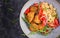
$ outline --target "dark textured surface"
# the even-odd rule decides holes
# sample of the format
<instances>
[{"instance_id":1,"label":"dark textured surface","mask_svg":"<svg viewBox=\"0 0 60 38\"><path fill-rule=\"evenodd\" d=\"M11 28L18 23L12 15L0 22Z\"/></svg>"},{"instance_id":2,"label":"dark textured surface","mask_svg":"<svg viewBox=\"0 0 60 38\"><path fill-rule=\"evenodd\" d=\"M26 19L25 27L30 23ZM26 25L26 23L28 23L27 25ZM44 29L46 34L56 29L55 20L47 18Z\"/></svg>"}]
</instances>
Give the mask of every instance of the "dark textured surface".
<instances>
[{"instance_id":1,"label":"dark textured surface","mask_svg":"<svg viewBox=\"0 0 60 38\"><path fill-rule=\"evenodd\" d=\"M27 1L28 0L0 0L0 38L28 38L25 36L20 35L23 34L23 33L20 27L19 20L19 14L21 13L18 13L22 10L21 9L23 6ZM5 2L6 1L8 2Z\"/></svg>"}]
</instances>

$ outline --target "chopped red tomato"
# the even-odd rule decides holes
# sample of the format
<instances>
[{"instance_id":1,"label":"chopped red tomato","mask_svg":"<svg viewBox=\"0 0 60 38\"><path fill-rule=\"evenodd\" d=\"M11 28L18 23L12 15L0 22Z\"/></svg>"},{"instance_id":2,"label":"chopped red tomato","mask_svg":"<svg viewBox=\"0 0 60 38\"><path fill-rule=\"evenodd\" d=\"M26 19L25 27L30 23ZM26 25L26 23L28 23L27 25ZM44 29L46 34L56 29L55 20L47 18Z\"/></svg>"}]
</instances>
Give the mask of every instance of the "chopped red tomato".
<instances>
[{"instance_id":1,"label":"chopped red tomato","mask_svg":"<svg viewBox=\"0 0 60 38\"><path fill-rule=\"evenodd\" d=\"M39 15L42 15L43 11L41 8L39 11Z\"/></svg>"},{"instance_id":2,"label":"chopped red tomato","mask_svg":"<svg viewBox=\"0 0 60 38\"><path fill-rule=\"evenodd\" d=\"M30 11L29 7L25 12L25 14L28 14Z\"/></svg>"},{"instance_id":3,"label":"chopped red tomato","mask_svg":"<svg viewBox=\"0 0 60 38\"><path fill-rule=\"evenodd\" d=\"M54 23L55 25L59 25L58 20L59 19L54 19Z\"/></svg>"},{"instance_id":4,"label":"chopped red tomato","mask_svg":"<svg viewBox=\"0 0 60 38\"><path fill-rule=\"evenodd\" d=\"M43 10L41 6L40 7L38 18L40 19L41 15L42 17L43 11Z\"/></svg>"},{"instance_id":5,"label":"chopped red tomato","mask_svg":"<svg viewBox=\"0 0 60 38\"><path fill-rule=\"evenodd\" d=\"M58 26L53 24L54 23L48 23L48 26L52 28L56 28Z\"/></svg>"},{"instance_id":6,"label":"chopped red tomato","mask_svg":"<svg viewBox=\"0 0 60 38\"><path fill-rule=\"evenodd\" d=\"M48 25L49 27L54 28L56 27L54 24L49 22Z\"/></svg>"},{"instance_id":7,"label":"chopped red tomato","mask_svg":"<svg viewBox=\"0 0 60 38\"><path fill-rule=\"evenodd\" d=\"M44 25L46 25L46 21L45 20L41 23Z\"/></svg>"},{"instance_id":8,"label":"chopped red tomato","mask_svg":"<svg viewBox=\"0 0 60 38\"><path fill-rule=\"evenodd\" d=\"M48 22L49 27L56 28L58 27L59 23L58 24L58 19L54 19L54 22L52 23Z\"/></svg>"},{"instance_id":9,"label":"chopped red tomato","mask_svg":"<svg viewBox=\"0 0 60 38\"><path fill-rule=\"evenodd\" d=\"M44 13L43 15L43 10L41 5L40 7L39 14L38 18L42 21L42 25L46 25L46 17Z\"/></svg>"},{"instance_id":10,"label":"chopped red tomato","mask_svg":"<svg viewBox=\"0 0 60 38\"><path fill-rule=\"evenodd\" d=\"M46 25L46 17L43 16L39 19L41 20L43 25Z\"/></svg>"},{"instance_id":11,"label":"chopped red tomato","mask_svg":"<svg viewBox=\"0 0 60 38\"><path fill-rule=\"evenodd\" d=\"M44 20L46 21L46 17L45 14L42 14L40 18L41 21L45 21Z\"/></svg>"}]
</instances>

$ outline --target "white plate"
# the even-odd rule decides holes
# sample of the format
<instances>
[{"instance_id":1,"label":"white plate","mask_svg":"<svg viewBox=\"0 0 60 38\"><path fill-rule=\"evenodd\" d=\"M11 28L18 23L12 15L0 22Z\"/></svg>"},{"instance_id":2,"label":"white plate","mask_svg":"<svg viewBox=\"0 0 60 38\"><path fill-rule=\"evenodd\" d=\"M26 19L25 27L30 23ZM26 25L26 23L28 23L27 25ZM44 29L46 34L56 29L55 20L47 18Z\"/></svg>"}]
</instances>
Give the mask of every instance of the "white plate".
<instances>
[{"instance_id":1,"label":"white plate","mask_svg":"<svg viewBox=\"0 0 60 38\"><path fill-rule=\"evenodd\" d=\"M60 6L58 2L54 0L31 0L27 2L23 7L20 14L20 21L20 25L23 31L27 36L27 37L32 38L56 38L59 34L60 36L60 26L56 29L51 32L48 36L44 36L40 34L28 35L30 32L30 31L23 20L22 19L21 17L24 17L24 15L23 15L26 9L30 7L30 6L36 2L38 3L41 2L48 2L49 4L53 4L53 6L57 9L57 13L59 17L59 22L60 20Z\"/></svg>"}]
</instances>

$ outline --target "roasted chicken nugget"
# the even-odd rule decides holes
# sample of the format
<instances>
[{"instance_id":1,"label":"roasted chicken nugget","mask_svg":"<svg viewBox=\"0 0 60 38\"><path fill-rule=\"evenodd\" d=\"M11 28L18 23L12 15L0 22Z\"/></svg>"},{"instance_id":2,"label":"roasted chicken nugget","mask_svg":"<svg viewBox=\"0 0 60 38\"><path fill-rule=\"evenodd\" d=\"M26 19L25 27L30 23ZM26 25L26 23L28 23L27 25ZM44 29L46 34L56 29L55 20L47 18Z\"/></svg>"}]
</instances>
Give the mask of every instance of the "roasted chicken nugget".
<instances>
[{"instance_id":1,"label":"roasted chicken nugget","mask_svg":"<svg viewBox=\"0 0 60 38\"><path fill-rule=\"evenodd\" d=\"M30 11L35 12L37 11L37 7L33 6L31 6L30 9Z\"/></svg>"},{"instance_id":2,"label":"roasted chicken nugget","mask_svg":"<svg viewBox=\"0 0 60 38\"><path fill-rule=\"evenodd\" d=\"M38 17L38 15L35 15L34 22L37 23L41 23L41 22Z\"/></svg>"},{"instance_id":3,"label":"roasted chicken nugget","mask_svg":"<svg viewBox=\"0 0 60 38\"><path fill-rule=\"evenodd\" d=\"M32 21L30 28L31 31L38 31L38 25L33 22Z\"/></svg>"},{"instance_id":4,"label":"roasted chicken nugget","mask_svg":"<svg viewBox=\"0 0 60 38\"><path fill-rule=\"evenodd\" d=\"M26 15L28 16L26 17L30 23L32 20L33 20L35 12L30 12Z\"/></svg>"}]
</instances>

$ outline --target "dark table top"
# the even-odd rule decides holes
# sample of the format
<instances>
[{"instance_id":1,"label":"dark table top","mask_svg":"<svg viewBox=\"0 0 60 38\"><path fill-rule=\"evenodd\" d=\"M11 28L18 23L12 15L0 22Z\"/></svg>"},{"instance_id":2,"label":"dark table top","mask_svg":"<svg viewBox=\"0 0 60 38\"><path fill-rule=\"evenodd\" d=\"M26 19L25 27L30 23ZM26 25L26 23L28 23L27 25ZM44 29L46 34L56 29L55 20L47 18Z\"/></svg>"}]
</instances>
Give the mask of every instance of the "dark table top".
<instances>
[{"instance_id":1,"label":"dark table top","mask_svg":"<svg viewBox=\"0 0 60 38\"><path fill-rule=\"evenodd\" d=\"M0 0L0 9L1 7L0 12L0 38L27 38L27 36L23 36L22 34L24 34L21 28L20 27L19 20L19 16L21 9L23 6L27 1L28 0Z\"/></svg>"}]
</instances>

